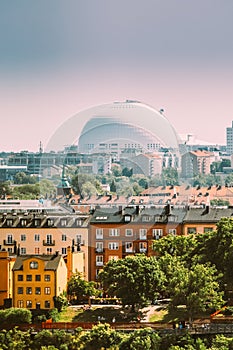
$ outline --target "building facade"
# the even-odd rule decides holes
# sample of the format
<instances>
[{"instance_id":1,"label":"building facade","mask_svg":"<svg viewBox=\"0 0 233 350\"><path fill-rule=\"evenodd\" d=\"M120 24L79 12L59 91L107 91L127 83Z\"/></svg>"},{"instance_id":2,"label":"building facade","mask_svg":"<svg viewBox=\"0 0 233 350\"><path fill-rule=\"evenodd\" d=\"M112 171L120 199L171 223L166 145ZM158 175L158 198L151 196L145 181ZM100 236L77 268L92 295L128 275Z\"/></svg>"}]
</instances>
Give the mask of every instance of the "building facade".
<instances>
[{"instance_id":1,"label":"building facade","mask_svg":"<svg viewBox=\"0 0 233 350\"><path fill-rule=\"evenodd\" d=\"M55 307L54 298L57 297L66 291L67 285L67 268L64 260L62 256L58 254L53 255L43 255L37 256L31 255L19 256L17 257L12 270L13 274L13 307L33 309L51 309Z\"/></svg>"}]
</instances>

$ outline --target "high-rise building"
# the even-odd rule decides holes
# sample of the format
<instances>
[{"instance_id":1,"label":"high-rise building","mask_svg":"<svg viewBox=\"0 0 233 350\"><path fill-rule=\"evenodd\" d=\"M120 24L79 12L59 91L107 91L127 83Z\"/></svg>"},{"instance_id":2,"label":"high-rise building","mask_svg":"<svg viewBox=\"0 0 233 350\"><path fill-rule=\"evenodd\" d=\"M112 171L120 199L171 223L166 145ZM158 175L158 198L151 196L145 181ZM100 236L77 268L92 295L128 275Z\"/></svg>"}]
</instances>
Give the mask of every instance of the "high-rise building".
<instances>
[{"instance_id":1,"label":"high-rise building","mask_svg":"<svg viewBox=\"0 0 233 350\"><path fill-rule=\"evenodd\" d=\"M227 149L227 153L229 154L233 154L233 122L232 120L232 125L231 127L227 127L226 130L226 137Z\"/></svg>"}]
</instances>

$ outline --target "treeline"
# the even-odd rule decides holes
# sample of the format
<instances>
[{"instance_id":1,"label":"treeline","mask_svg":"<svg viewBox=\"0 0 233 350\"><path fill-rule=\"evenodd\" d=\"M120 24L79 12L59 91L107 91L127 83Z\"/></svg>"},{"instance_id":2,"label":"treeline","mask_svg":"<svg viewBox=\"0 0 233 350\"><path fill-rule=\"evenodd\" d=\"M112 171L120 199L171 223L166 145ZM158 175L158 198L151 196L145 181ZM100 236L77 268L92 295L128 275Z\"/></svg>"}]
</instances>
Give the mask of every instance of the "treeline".
<instances>
[{"instance_id":1,"label":"treeline","mask_svg":"<svg viewBox=\"0 0 233 350\"><path fill-rule=\"evenodd\" d=\"M107 324L98 324L89 331L85 331L81 328L76 329L74 333L70 333L56 329L52 332L48 330L43 330L39 332L35 332L32 330L24 331L14 328L9 331L0 331L0 343L1 349L28 350L106 350L188 350L218 350L216 349L226 350L233 349L233 338L222 336L224 335L210 336L207 339L193 338L187 333L177 334L160 334L149 328L143 328L127 333L116 331Z\"/></svg>"}]
</instances>

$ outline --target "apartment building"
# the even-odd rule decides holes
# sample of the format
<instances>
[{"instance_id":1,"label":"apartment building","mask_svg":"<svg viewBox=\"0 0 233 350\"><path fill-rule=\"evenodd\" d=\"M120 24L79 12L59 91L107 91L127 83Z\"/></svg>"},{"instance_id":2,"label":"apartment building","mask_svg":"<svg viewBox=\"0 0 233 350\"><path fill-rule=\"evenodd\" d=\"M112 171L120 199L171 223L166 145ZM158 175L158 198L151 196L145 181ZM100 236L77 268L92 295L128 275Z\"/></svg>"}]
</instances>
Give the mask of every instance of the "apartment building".
<instances>
[{"instance_id":1,"label":"apartment building","mask_svg":"<svg viewBox=\"0 0 233 350\"><path fill-rule=\"evenodd\" d=\"M195 151L191 151L186 153L182 155L181 162L182 173L182 177L187 178L193 177L194 176L198 174L210 174L210 164L215 160L214 155L213 153L207 151L201 150L197 150Z\"/></svg>"},{"instance_id":2,"label":"apartment building","mask_svg":"<svg viewBox=\"0 0 233 350\"><path fill-rule=\"evenodd\" d=\"M12 307L34 309L50 309L54 308L54 298L66 291L67 281L67 268L64 260L62 256L57 253L54 255L33 255L17 256L17 257L12 270L13 274L13 300Z\"/></svg>"},{"instance_id":3,"label":"apartment building","mask_svg":"<svg viewBox=\"0 0 233 350\"><path fill-rule=\"evenodd\" d=\"M90 221L89 236L89 280L96 280L99 272L108 261L112 259L118 259L126 257L128 255L133 255L137 253L143 253L148 256L155 255L152 246L153 240L158 239L163 236L170 234L175 235L182 235L182 224L186 211L184 207L176 208L168 205L166 206L144 208L144 206L130 206L123 208L102 208L95 211Z\"/></svg>"},{"instance_id":4,"label":"apartment building","mask_svg":"<svg viewBox=\"0 0 233 350\"><path fill-rule=\"evenodd\" d=\"M43 254L48 255L52 255L58 252L64 257L67 255L69 246L73 252L83 252L84 255L82 267L79 262L77 268L81 274L87 278L88 265L88 231L89 215L85 214L78 214L66 209L58 207L53 208L49 207L43 209L37 208L26 208L22 206L12 206L8 211L6 207L4 212L0 211L0 250L4 250L12 254L23 255L39 255Z\"/></svg>"}]
</instances>

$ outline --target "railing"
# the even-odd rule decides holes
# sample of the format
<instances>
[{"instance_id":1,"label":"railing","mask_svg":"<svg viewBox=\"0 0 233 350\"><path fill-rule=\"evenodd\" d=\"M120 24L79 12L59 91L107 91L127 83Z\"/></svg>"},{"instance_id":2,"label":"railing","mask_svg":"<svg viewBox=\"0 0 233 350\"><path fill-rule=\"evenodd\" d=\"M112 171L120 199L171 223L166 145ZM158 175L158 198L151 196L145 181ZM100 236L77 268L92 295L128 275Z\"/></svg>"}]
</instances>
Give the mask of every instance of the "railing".
<instances>
[{"instance_id":1,"label":"railing","mask_svg":"<svg viewBox=\"0 0 233 350\"><path fill-rule=\"evenodd\" d=\"M43 246L55 246L55 240L49 241L43 240Z\"/></svg>"},{"instance_id":2,"label":"railing","mask_svg":"<svg viewBox=\"0 0 233 350\"><path fill-rule=\"evenodd\" d=\"M6 245L15 245L16 243L16 241L14 240L10 241L6 240L3 240L3 244Z\"/></svg>"}]
</instances>

